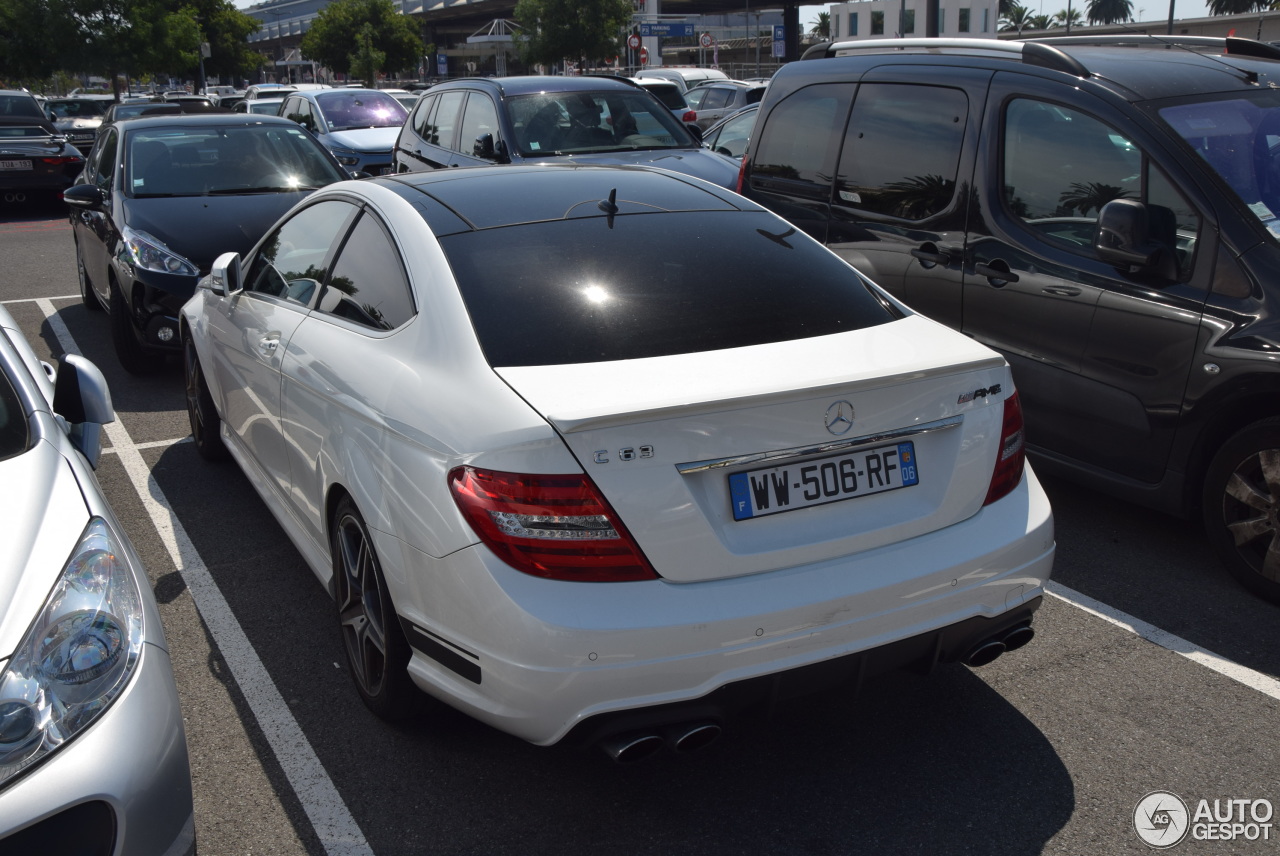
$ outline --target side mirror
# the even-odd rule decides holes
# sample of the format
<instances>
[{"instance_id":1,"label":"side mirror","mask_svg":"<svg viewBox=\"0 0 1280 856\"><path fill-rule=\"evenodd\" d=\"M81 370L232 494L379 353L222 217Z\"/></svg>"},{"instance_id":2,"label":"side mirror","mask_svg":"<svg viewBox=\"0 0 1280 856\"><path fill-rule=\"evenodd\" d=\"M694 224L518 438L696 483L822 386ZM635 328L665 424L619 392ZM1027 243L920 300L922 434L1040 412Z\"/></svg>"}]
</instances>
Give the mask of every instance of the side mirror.
<instances>
[{"instance_id":1,"label":"side mirror","mask_svg":"<svg viewBox=\"0 0 1280 856\"><path fill-rule=\"evenodd\" d=\"M62 194L63 199L67 204L79 208L91 210L97 210L102 208L107 198L106 192L98 186L91 184L78 184L64 190Z\"/></svg>"},{"instance_id":2,"label":"side mirror","mask_svg":"<svg viewBox=\"0 0 1280 856\"><path fill-rule=\"evenodd\" d=\"M67 423L69 437L73 445L95 470L101 454L101 426L115 421L115 414L106 380L95 364L80 355L67 354L63 356L56 378L53 411Z\"/></svg>"},{"instance_id":3,"label":"side mirror","mask_svg":"<svg viewBox=\"0 0 1280 856\"><path fill-rule=\"evenodd\" d=\"M241 260L239 254L230 252L219 255L211 268L209 275L200 280L197 287L206 288L220 296L226 296L242 289Z\"/></svg>"},{"instance_id":4,"label":"side mirror","mask_svg":"<svg viewBox=\"0 0 1280 856\"><path fill-rule=\"evenodd\" d=\"M698 144L702 144L704 138L702 129L697 125L693 123L685 123L686 128L696 140Z\"/></svg>"},{"instance_id":5,"label":"side mirror","mask_svg":"<svg viewBox=\"0 0 1280 856\"><path fill-rule=\"evenodd\" d=\"M472 154L475 157L490 160L495 160L496 156L495 145L492 133L485 133L476 138L474 142Z\"/></svg>"},{"instance_id":6,"label":"side mirror","mask_svg":"<svg viewBox=\"0 0 1280 856\"><path fill-rule=\"evenodd\" d=\"M1177 268L1173 242L1176 241L1176 225L1171 211L1160 206L1147 206L1134 199L1117 199L1105 204L1100 211L1094 234L1094 249L1100 259L1133 274L1146 274L1170 281L1177 280Z\"/></svg>"}]
</instances>

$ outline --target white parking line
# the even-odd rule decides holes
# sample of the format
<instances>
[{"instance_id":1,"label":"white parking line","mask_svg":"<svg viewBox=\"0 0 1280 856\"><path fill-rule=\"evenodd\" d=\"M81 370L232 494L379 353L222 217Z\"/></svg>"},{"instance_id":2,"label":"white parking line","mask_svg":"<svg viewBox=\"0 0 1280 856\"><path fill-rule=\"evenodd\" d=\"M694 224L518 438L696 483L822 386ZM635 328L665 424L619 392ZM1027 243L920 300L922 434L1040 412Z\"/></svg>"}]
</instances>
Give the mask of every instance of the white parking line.
<instances>
[{"instance_id":1,"label":"white parking line","mask_svg":"<svg viewBox=\"0 0 1280 856\"><path fill-rule=\"evenodd\" d=\"M1060 584L1051 581L1046 584L1046 592L1055 597L1171 651L1270 697L1280 700L1280 680L1243 666L1188 641Z\"/></svg>"},{"instance_id":2,"label":"white parking line","mask_svg":"<svg viewBox=\"0 0 1280 856\"><path fill-rule=\"evenodd\" d=\"M334 856L374 856L371 848L283 699L160 488L124 426L119 420L104 427L113 450L119 457L224 659L327 853ZM56 311L51 299L35 299L62 347L67 353L80 354L69 330Z\"/></svg>"}]
</instances>

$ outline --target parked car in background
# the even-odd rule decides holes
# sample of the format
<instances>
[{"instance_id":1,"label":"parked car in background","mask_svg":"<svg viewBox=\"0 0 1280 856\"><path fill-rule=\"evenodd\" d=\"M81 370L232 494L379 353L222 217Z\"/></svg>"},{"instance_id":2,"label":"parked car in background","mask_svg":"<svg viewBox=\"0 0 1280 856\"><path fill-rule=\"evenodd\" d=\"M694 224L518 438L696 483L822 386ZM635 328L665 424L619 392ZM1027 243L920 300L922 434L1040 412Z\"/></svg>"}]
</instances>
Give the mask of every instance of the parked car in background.
<instances>
[{"instance_id":1,"label":"parked car in background","mask_svg":"<svg viewBox=\"0 0 1280 856\"><path fill-rule=\"evenodd\" d=\"M196 847L191 776L179 698L150 580L126 534L108 504L93 471L100 455L100 426L116 419L102 372L82 356L64 356L56 372L38 359L7 310L0 305L0 484L0 685L0 853L133 854L140 856L193 856Z\"/></svg>"},{"instance_id":2,"label":"parked car in background","mask_svg":"<svg viewBox=\"0 0 1280 856\"><path fill-rule=\"evenodd\" d=\"M294 86L275 83L251 84L245 91L245 100L254 100L260 98L274 98L281 97L293 92L298 91Z\"/></svg>"},{"instance_id":3,"label":"parked car in background","mask_svg":"<svg viewBox=\"0 0 1280 856\"><path fill-rule=\"evenodd\" d=\"M284 102L284 97L261 97L251 100L245 99L238 102L231 108L234 113L277 116L281 106Z\"/></svg>"},{"instance_id":4,"label":"parked car in background","mask_svg":"<svg viewBox=\"0 0 1280 856\"><path fill-rule=\"evenodd\" d=\"M0 119L11 118L35 119L45 122L51 121L38 100L31 93L24 90L6 90L0 89Z\"/></svg>"},{"instance_id":5,"label":"parked car in background","mask_svg":"<svg viewBox=\"0 0 1280 856\"><path fill-rule=\"evenodd\" d=\"M110 96L93 96L85 95L65 98L50 98L45 103L45 110L58 132L67 137L70 142L86 151L92 145L107 110L116 100Z\"/></svg>"},{"instance_id":6,"label":"parked car in background","mask_svg":"<svg viewBox=\"0 0 1280 856\"><path fill-rule=\"evenodd\" d=\"M380 91L394 98L398 101L405 107L406 111L412 110L420 94L419 92L414 92L404 89L382 89Z\"/></svg>"},{"instance_id":7,"label":"parked car in background","mask_svg":"<svg viewBox=\"0 0 1280 856\"><path fill-rule=\"evenodd\" d=\"M1280 603L1280 370L1276 305L1280 303L1280 91L1259 81L1280 80L1280 48L1246 39L1132 35L1022 41L897 39L817 45L774 76L746 156L741 193L788 218L916 309L1004 353L1025 400L1028 446L1045 469L1124 498L1202 522L1211 544L1235 579L1255 593Z\"/></svg>"},{"instance_id":8,"label":"parked car in background","mask_svg":"<svg viewBox=\"0 0 1280 856\"><path fill-rule=\"evenodd\" d=\"M764 84L748 83L738 81L720 81L699 84L685 93L686 100L697 113L697 124L705 130L722 118L735 112L745 106L759 103L768 87Z\"/></svg>"},{"instance_id":9,"label":"parked car in background","mask_svg":"<svg viewBox=\"0 0 1280 856\"><path fill-rule=\"evenodd\" d=\"M746 152L756 121L759 105L755 104L743 108L723 118L706 131L703 141L707 147L720 154L740 160Z\"/></svg>"},{"instance_id":10,"label":"parked car in background","mask_svg":"<svg viewBox=\"0 0 1280 856\"><path fill-rule=\"evenodd\" d=\"M93 148L79 182L62 194L69 207L82 300L87 309L109 311L114 348L124 368L134 374L157 370L165 353L178 353L177 313L218 253L234 247L246 252L283 212L316 189L347 177L328 151L295 124L279 117L223 115L168 115L125 120L110 126Z\"/></svg>"},{"instance_id":11,"label":"parked car in background","mask_svg":"<svg viewBox=\"0 0 1280 856\"><path fill-rule=\"evenodd\" d=\"M1026 642L1055 555L1050 505L1022 456L1020 410L1007 365L996 353L907 309L791 225L726 189L666 170L540 164L423 172L335 184L288 213L249 253L222 255L182 313L188 408L196 447L206 458L232 454L335 602L334 614L355 688L372 712L394 721L419 709L422 691L535 744L598 743L619 761L637 760L665 745L691 750L711 741L738 707L903 665L981 664ZM660 272L643 260L662 247Z\"/></svg>"},{"instance_id":12,"label":"parked car in background","mask_svg":"<svg viewBox=\"0 0 1280 856\"><path fill-rule=\"evenodd\" d=\"M655 165L701 178L727 188L736 186L738 169L706 149L660 100L641 86L621 77L523 77L455 79L436 85L424 94L396 140L395 171L408 172L447 167L563 161L594 164Z\"/></svg>"},{"instance_id":13,"label":"parked car in background","mask_svg":"<svg viewBox=\"0 0 1280 856\"><path fill-rule=\"evenodd\" d=\"M700 83L708 81L728 80L728 75L718 69L693 67L661 66L653 68L645 67L640 75L647 78L659 78L676 82L684 91Z\"/></svg>"},{"instance_id":14,"label":"parked car in background","mask_svg":"<svg viewBox=\"0 0 1280 856\"><path fill-rule=\"evenodd\" d=\"M697 116L695 112L690 108L683 95L681 87L673 81L662 79L653 79L638 77L631 80L651 93L668 108L679 121L686 124L695 124Z\"/></svg>"},{"instance_id":15,"label":"parked car in background","mask_svg":"<svg viewBox=\"0 0 1280 856\"><path fill-rule=\"evenodd\" d=\"M384 174L392 171L392 150L408 112L398 100L378 90L354 88L343 88L324 91L304 91L288 95L280 109L280 115L298 123L313 133L335 156L346 169L374 175Z\"/></svg>"},{"instance_id":16,"label":"parked car in background","mask_svg":"<svg viewBox=\"0 0 1280 856\"><path fill-rule=\"evenodd\" d=\"M58 133L50 122L42 117L0 116L0 197L6 202L24 202L35 193L57 193L70 186L84 167L84 159L79 150Z\"/></svg>"}]
</instances>

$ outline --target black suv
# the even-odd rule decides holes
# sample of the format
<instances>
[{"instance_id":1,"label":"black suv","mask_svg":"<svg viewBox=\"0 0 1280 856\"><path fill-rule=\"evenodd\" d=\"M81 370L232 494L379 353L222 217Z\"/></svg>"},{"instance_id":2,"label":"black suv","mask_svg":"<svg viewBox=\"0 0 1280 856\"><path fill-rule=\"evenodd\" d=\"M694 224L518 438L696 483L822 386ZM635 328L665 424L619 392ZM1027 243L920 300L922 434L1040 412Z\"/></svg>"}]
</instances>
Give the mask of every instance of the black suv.
<instances>
[{"instance_id":1,"label":"black suv","mask_svg":"<svg viewBox=\"0 0 1280 856\"><path fill-rule=\"evenodd\" d=\"M1023 41L916 39L821 44L779 71L769 87L744 164L739 192L787 217L909 305L999 350L1010 361L1025 409L1027 438L1038 467L1164 511L1203 518L1211 542L1233 575L1253 592L1280 603L1280 162L1280 49L1236 38L1119 36L1055 38Z\"/></svg>"},{"instance_id":2,"label":"black suv","mask_svg":"<svg viewBox=\"0 0 1280 856\"><path fill-rule=\"evenodd\" d=\"M449 167L545 162L561 162L658 166L703 179L731 190L737 183L738 166L709 150L652 93L628 79L593 76L563 77L522 76L516 77L457 79L431 87L418 101L396 140L393 172L402 173Z\"/></svg>"}]
</instances>

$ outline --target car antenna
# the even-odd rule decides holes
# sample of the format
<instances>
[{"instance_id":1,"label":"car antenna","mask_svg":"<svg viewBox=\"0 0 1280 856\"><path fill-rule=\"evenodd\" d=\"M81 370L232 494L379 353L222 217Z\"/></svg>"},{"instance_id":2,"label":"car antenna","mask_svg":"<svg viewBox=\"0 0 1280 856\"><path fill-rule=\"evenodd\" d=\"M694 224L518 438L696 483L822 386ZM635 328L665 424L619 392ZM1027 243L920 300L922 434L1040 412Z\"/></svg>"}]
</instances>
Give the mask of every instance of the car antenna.
<instances>
[{"instance_id":1,"label":"car antenna","mask_svg":"<svg viewBox=\"0 0 1280 856\"><path fill-rule=\"evenodd\" d=\"M600 210L608 215L608 227L612 230L614 218L619 210L616 200L617 189L613 188L610 193L608 199L599 201L598 206Z\"/></svg>"}]
</instances>

